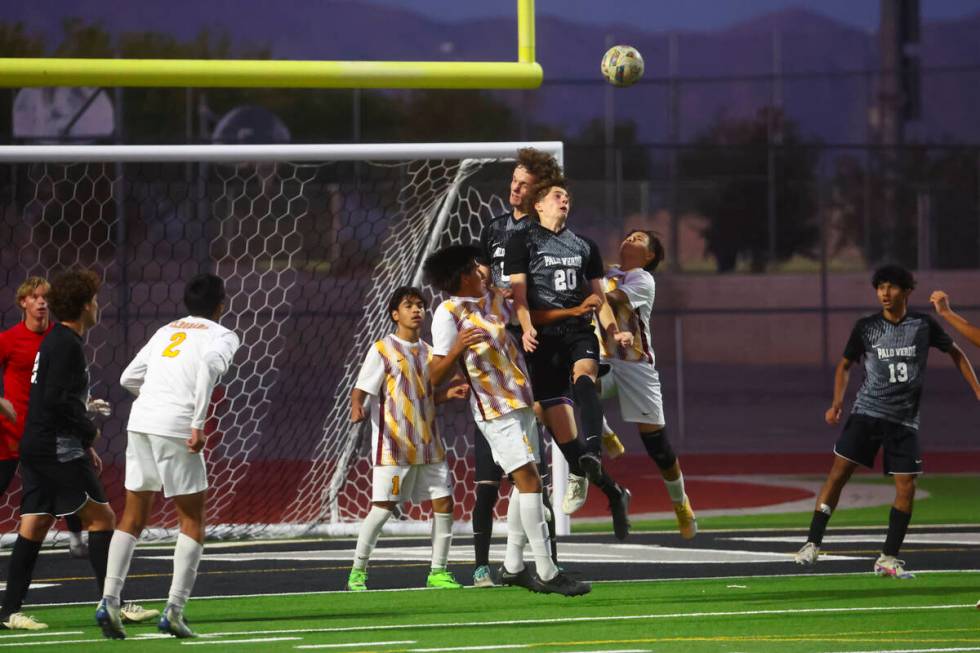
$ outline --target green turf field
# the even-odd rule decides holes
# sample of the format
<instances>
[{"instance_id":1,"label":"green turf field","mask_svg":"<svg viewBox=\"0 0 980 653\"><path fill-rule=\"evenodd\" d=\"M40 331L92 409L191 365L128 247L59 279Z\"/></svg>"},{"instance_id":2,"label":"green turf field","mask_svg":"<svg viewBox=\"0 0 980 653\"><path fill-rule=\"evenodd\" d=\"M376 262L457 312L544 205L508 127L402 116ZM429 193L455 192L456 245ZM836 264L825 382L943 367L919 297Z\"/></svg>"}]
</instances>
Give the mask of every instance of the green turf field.
<instances>
[{"instance_id":1,"label":"green turf field","mask_svg":"<svg viewBox=\"0 0 980 653\"><path fill-rule=\"evenodd\" d=\"M980 573L927 573L907 582L864 574L732 578L715 580L613 582L596 584L591 595L574 599L531 594L518 588L401 591L193 600L187 611L202 637L196 640L144 639L139 636L156 633L152 625L130 626L127 642L104 641L93 621L94 606L35 609L35 613L52 627L43 637L20 633L0 634L0 650L125 651L162 651L190 645L205 651L360 651L428 653L471 650L568 652L633 651L730 653L735 652L980 651L980 611L973 607L980 595Z\"/></svg>"},{"instance_id":2,"label":"green turf field","mask_svg":"<svg viewBox=\"0 0 980 653\"><path fill-rule=\"evenodd\" d=\"M918 487L928 492L930 496L915 503L912 525L967 524L980 524L980 512L977 508L977 499L980 495L980 477L960 475L926 475L919 480ZM809 525L811 511L807 512L710 516L698 515L699 529L780 528L793 528L806 529ZM831 522L831 528L851 526L887 526L889 506L842 509L836 511ZM674 520L634 520L633 527L639 531L668 531L677 528ZM573 523L572 532L611 532L611 526L608 522ZM892 479L874 476L863 476L852 479L848 486L869 483L893 485ZM812 477L821 482L822 478Z\"/></svg>"}]
</instances>

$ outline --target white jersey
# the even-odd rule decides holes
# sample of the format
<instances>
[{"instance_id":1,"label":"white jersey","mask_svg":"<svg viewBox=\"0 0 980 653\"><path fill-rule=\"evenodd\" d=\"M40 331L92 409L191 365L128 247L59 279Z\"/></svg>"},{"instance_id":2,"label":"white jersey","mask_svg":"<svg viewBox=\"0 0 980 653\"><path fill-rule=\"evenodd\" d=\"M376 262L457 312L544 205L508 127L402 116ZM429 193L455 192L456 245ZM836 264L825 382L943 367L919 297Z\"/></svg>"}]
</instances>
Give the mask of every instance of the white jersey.
<instances>
[{"instance_id":1,"label":"white jersey","mask_svg":"<svg viewBox=\"0 0 980 653\"><path fill-rule=\"evenodd\" d=\"M653 276L641 267L625 271L617 267L608 269L604 279L604 288L607 293L616 290L622 291L629 301L628 305L612 306L618 330L633 333L633 345L627 348L619 345L606 333L597 327L597 335L600 341L601 359L616 359L633 362L655 363L650 334L650 320L656 292L656 286Z\"/></svg>"},{"instance_id":2,"label":"white jersey","mask_svg":"<svg viewBox=\"0 0 980 653\"><path fill-rule=\"evenodd\" d=\"M127 430L154 435L186 439L190 437L192 428L203 428L214 386L229 367L240 344L239 338L235 333L215 322L201 317L188 316L159 328L123 372L119 381L128 391L137 396L130 414Z\"/></svg>"}]
</instances>

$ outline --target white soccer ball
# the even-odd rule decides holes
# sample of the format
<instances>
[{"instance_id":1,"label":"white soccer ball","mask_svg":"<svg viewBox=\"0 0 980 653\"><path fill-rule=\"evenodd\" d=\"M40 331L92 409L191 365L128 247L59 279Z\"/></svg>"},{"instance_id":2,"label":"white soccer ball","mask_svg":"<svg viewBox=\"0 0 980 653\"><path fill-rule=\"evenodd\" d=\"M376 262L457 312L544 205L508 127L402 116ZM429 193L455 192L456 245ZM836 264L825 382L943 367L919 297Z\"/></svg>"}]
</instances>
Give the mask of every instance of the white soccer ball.
<instances>
[{"instance_id":1,"label":"white soccer ball","mask_svg":"<svg viewBox=\"0 0 980 653\"><path fill-rule=\"evenodd\" d=\"M642 77L644 70L643 58L637 49L628 45L615 45L608 49L601 60L601 71L604 77L613 85L623 87L632 85Z\"/></svg>"}]
</instances>

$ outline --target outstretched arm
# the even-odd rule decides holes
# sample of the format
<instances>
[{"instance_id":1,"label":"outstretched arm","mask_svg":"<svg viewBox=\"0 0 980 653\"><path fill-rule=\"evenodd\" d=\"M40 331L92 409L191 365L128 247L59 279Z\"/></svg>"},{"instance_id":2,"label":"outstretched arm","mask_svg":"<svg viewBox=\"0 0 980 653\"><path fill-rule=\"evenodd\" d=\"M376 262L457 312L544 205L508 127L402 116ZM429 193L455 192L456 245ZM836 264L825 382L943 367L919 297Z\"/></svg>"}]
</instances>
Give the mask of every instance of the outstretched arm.
<instances>
[{"instance_id":1,"label":"outstretched arm","mask_svg":"<svg viewBox=\"0 0 980 653\"><path fill-rule=\"evenodd\" d=\"M849 369L853 362L847 358L842 358L836 368L832 403L825 413L825 421L831 425L837 425L840 420L843 408L844 395L848 386L849 378Z\"/></svg>"},{"instance_id":2,"label":"outstretched arm","mask_svg":"<svg viewBox=\"0 0 980 653\"><path fill-rule=\"evenodd\" d=\"M968 384L978 400L980 400L980 385L972 365L969 360L960 348L954 343L949 352L950 357Z\"/></svg>"},{"instance_id":3,"label":"outstretched arm","mask_svg":"<svg viewBox=\"0 0 980 653\"><path fill-rule=\"evenodd\" d=\"M625 331L620 331L616 323L615 316L610 305L606 300L606 296L603 290L601 279L591 279L593 294L601 299L601 303L598 307L598 317L600 325L603 331L611 335L617 343L623 346L628 347L632 345L633 339L632 333Z\"/></svg>"},{"instance_id":4,"label":"outstretched arm","mask_svg":"<svg viewBox=\"0 0 980 653\"><path fill-rule=\"evenodd\" d=\"M970 324L967 320L954 312L950 307L948 295L943 291L936 290L930 295L930 301L938 314L958 332L973 344L980 347L980 328Z\"/></svg>"}]
</instances>

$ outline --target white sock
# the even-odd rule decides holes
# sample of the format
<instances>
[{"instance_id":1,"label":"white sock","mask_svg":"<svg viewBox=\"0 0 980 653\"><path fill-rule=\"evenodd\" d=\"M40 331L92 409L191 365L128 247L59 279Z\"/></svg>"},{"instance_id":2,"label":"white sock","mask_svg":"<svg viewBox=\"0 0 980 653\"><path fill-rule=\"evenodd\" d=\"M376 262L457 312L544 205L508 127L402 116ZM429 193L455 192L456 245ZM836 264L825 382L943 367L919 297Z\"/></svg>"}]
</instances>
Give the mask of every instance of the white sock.
<instances>
[{"instance_id":1,"label":"white sock","mask_svg":"<svg viewBox=\"0 0 980 653\"><path fill-rule=\"evenodd\" d=\"M358 537L353 564L354 569L361 571L366 569L368 562L382 531L383 526L392 515L392 511L376 506L372 506L371 510L362 523Z\"/></svg>"},{"instance_id":2,"label":"white sock","mask_svg":"<svg viewBox=\"0 0 980 653\"><path fill-rule=\"evenodd\" d=\"M676 481L669 481L664 478L664 483L667 487L667 492L670 496L670 500L676 503L684 503L684 475L682 474L678 476Z\"/></svg>"},{"instance_id":3,"label":"white sock","mask_svg":"<svg viewBox=\"0 0 980 653\"><path fill-rule=\"evenodd\" d=\"M169 594L168 604L173 606L182 611L191 593L196 579L198 567L203 553L203 545L187 535L179 533L174 553L174 570L172 583Z\"/></svg>"},{"instance_id":4,"label":"white sock","mask_svg":"<svg viewBox=\"0 0 980 653\"><path fill-rule=\"evenodd\" d=\"M603 417L602 429L603 435L614 434L614 432L609 425L605 417Z\"/></svg>"},{"instance_id":5,"label":"white sock","mask_svg":"<svg viewBox=\"0 0 980 653\"><path fill-rule=\"evenodd\" d=\"M507 517L507 543L504 564L504 569L510 573L518 573L525 567L523 553L524 547L528 540L522 525L520 502L520 494L515 486L510 496Z\"/></svg>"},{"instance_id":6,"label":"white sock","mask_svg":"<svg viewBox=\"0 0 980 653\"><path fill-rule=\"evenodd\" d=\"M138 540L132 534L119 530L115 530L111 539L109 548L103 598L113 607L117 607L120 603L121 592L128 573L135 548Z\"/></svg>"},{"instance_id":7,"label":"white sock","mask_svg":"<svg viewBox=\"0 0 980 653\"><path fill-rule=\"evenodd\" d=\"M69 531L69 537L70 545L76 547L84 544L81 532Z\"/></svg>"},{"instance_id":8,"label":"white sock","mask_svg":"<svg viewBox=\"0 0 980 653\"><path fill-rule=\"evenodd\" d=\"M433 517L432 540L432 554L431 569L445 569L453 536L453 520L452 513L442 513L434 512Z\"/></svg>"},{"instance_id":9,"label":"white sock","mask_svg":"<svg viewBox=\"0 0 980 653\"><path fill-rule=\"evenodd\" d=\"M539 491L538 493L520 493L519 497L521 521L534 557L537 575L543 580L551 580L559 572L551 557L551 548L548 528L544 515L544 507L542 495Z\"/></svg>"}]
</instances>

